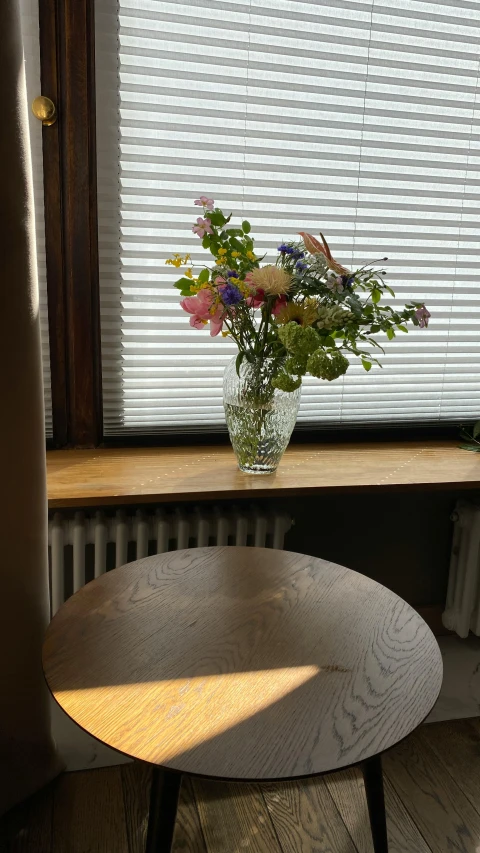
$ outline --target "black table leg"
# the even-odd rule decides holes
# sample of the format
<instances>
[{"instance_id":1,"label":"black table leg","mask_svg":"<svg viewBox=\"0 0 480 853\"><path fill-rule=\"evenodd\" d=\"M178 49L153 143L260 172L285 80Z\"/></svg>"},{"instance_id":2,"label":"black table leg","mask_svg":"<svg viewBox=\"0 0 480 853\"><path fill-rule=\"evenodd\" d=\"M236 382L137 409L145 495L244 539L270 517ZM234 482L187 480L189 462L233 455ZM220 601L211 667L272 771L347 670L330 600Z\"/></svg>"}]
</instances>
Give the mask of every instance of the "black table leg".
<instances>
[{"instance_id":1,"label":"black table leg","mask_svg":"<svg viewBox=\"0 0 480 853\"><path fill-rule=\"evenodd\" d=\"M388 844L382 768L380 754L366 761L362 762L361 767L363 774L371 828L374 849L375 853L388 853Z\"/></svg>"},{"instance_id":2,"label":"black table leg","mask_svg":"<svg viewBox=\"0 0 480 853\"><path fill-rule=\"evenodd\" d=\"M176 816L182 776L178 772L154 766L153 771L150 800L150 808L145 853L171 853L171 849L175 826Z\"/></svg>"}]
</instances>

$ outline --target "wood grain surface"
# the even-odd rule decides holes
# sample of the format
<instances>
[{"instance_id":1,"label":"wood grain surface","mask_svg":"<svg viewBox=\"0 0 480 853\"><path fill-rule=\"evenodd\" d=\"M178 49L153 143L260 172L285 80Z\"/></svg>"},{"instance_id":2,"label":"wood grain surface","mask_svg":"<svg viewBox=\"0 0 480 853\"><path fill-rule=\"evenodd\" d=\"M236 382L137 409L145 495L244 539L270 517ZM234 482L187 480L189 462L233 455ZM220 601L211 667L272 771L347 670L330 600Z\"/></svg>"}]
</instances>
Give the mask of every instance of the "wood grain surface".
<instances>
[{"instance_id":1,"label":"wood grain surface","mask_svg":"<svg viewBox=\"0 0 480 853\"><path fill-rule=\"evenodd\" d=\"M49 451L47 457L48 495L50 507L63 507L228 498L243 498L320 492L413 489L471 489L480 487L480 455L458 449L457 442L446 441L340 444L299 444L288 447L276 474L259 476L248 475L239 471L230 446L207 447L203 446Z\"/></svg>"},{"instance_id":2,"label":"wood grain surface","mask_svg":"<svg viewBox=\"0 0 480 853\"><path fill-rule=\"evenodd\" d=\"M480 814L472 805L432 749L420 740L416 735L384 756L384 771L407 808L419 830L426 839L433 853L478 853L480 844Z\"/></svg>"},{"instance_id":3,"label":"wood grain surface","mask_svg":"<svg viewBox=\"0 0 480 853\"><path fill-rule=\"evenodd\" d=\"M137 762L122 765L121 770L123 785L123 796L129 853L144 853L145 849L150 800L150 789L152 769L148 764ZM207 853L202 830L192 788L191 780L185 777L182 782L177 814L173 846L173 853Z\"/></svg>"},{"instance_id":4,"label":"wood grain surface","mask_svg":"<svg viewBox=\"0 0 480 853\"><path fill-rule=\"evenodd\" d=\"M246 850L250 853L274 853L277 848L276 836L261 791L257 786L232 783L223 783L192 780L202 828L209 853L242 853Z\"/></svg>"},{"instance_id":5,"label":"wood grain surface","mask_svg":"<svg viewBox=\"0 0 480 853\"><path fill-rule=\"evenodd\" d=\"M462 721L462 726L458 725L458 721L452 721L424 726L418 732L418 743L429 745L443 765L455 778L460 789L475 809L480 810L480 727L478 719Z\"/></svg>"},{"instance_id":6,"label":"wood grain surface","mask_svg":"<svg viewBox=\"0 0 480 853\"><path fill-rule=\"evenodd\" d=\"M282 850L286 853L320 853L356 853L356 849L322 778L299 782L294 781L274 786L262 786L262 792Z\"/></svg>"},{"instance_id":7,"label":"wood grain surface","mask_svg":"<svg viewBox=\"0 0 480 853\"><path fill-rule=\"evenodd\" d=\"M122 780L120 767L99 770L91 776L88 783L80 786L76 784L75 774L70 773L62 774L56 785L54 801L53 828L53 847L66 853L85 853L85 851L110 851L117 853L129 853L126 833L125 814L122 798Z\"/></svg>"},{"instance_id":8,"label":"wood grain surface","mask_svg":"<svg viewBox=\"0 0 480 853\"><path fill-rule=\"evenodd\" d=\"M389 748L408 734L425 718L436 700L442 680L441 654L432 633L413 609L389 590L360 574L313 557L273 549L221 547L170 552L128 564L101 577L81 589L61 607L49 627L44 646L44 667L47 680L58 703L79 725L110 746L134 757L188 773L220 778L260 780L300 777L347 766Z\"/></svg>"},{"instance_id":9,"label":"wood grain surface","mask_svg":"<svg viewBox=\"0 0 480 853\"><path fill-rule=\"evenodd\" d=\"M359 853L374 853L362 772L357 768L350 769L325 777L325 784L355 845L355 850ZM388 779L384 778L389 853L430 853L430 849Z\"/></svg>"}]
</instances>

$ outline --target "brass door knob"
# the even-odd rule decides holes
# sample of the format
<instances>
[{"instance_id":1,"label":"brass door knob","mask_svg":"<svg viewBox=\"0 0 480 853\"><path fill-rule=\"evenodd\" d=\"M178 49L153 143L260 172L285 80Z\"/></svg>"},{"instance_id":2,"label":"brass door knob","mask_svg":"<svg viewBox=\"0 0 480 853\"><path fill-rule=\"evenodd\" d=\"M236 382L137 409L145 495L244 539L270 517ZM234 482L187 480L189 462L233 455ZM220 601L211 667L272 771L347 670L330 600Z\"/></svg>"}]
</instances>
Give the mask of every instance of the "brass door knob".
<instances>
[{"instance_id":1,"label":"brass door knob","mask_svg":"<svg viewBox=\"0 0 480 853\"><path fill-rule=\"evenodd\" d=\"M44 96L37 96L32 103L32 113L41 121L44 126L51 126L57 121L57 113L55 105L51 99Z\"/></svg>"}]
</instances>

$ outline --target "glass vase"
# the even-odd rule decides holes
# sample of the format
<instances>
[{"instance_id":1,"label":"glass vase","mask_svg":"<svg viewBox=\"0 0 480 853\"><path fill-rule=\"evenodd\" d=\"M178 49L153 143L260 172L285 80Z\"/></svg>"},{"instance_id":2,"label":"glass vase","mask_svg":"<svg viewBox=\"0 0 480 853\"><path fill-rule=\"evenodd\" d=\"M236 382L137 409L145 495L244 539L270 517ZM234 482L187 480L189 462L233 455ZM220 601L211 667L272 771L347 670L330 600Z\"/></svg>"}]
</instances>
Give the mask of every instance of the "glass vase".
<instances>
[{"instance_id":1,"label":"glass vase","mask_svg":"<svg viewBox=\"0 0 480 853\"><path fill-rule=\"evenodd\" d=\"M241 471L252 474L269 474L274 473L289 442L297 417L301 393L301 387L292 392L286 392L273 388L272 380L278 367L271 359L259 360L254 363L243 360L238 375L236 368L236 359L234 356L225 369L223 386L225 415L231 443Z\"/></svg>"}]
</instances>

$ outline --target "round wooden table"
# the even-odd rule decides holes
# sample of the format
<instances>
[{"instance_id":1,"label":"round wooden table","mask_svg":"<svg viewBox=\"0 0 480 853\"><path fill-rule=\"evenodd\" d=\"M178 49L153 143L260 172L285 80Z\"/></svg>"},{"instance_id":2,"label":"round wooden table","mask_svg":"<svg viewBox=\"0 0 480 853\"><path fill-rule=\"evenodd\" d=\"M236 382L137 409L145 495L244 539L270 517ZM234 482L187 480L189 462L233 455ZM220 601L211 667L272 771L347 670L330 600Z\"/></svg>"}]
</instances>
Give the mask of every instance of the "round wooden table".
<instances>
[{"instance_id":1,"label":"round wooden table","mask_svg":"<svg viewBox=\"0 0 480 853\"><path fill-rule=\"evenodd\" d=\"M296 553L249 547L215 547L177 551L142 559L109 572L81 589L61 607L48 628L43 657L46 679L57 702L74 721L97 739L128 755L155 765L146 851L170 851L182 774L259 782L306 777L360 764L364 775L375 853L388 851L380 754L412 732L426 717L438 696L442 679L442 658L433 634L415 610L385 587L344 567Z\"/></svg>"}]
</instances>

